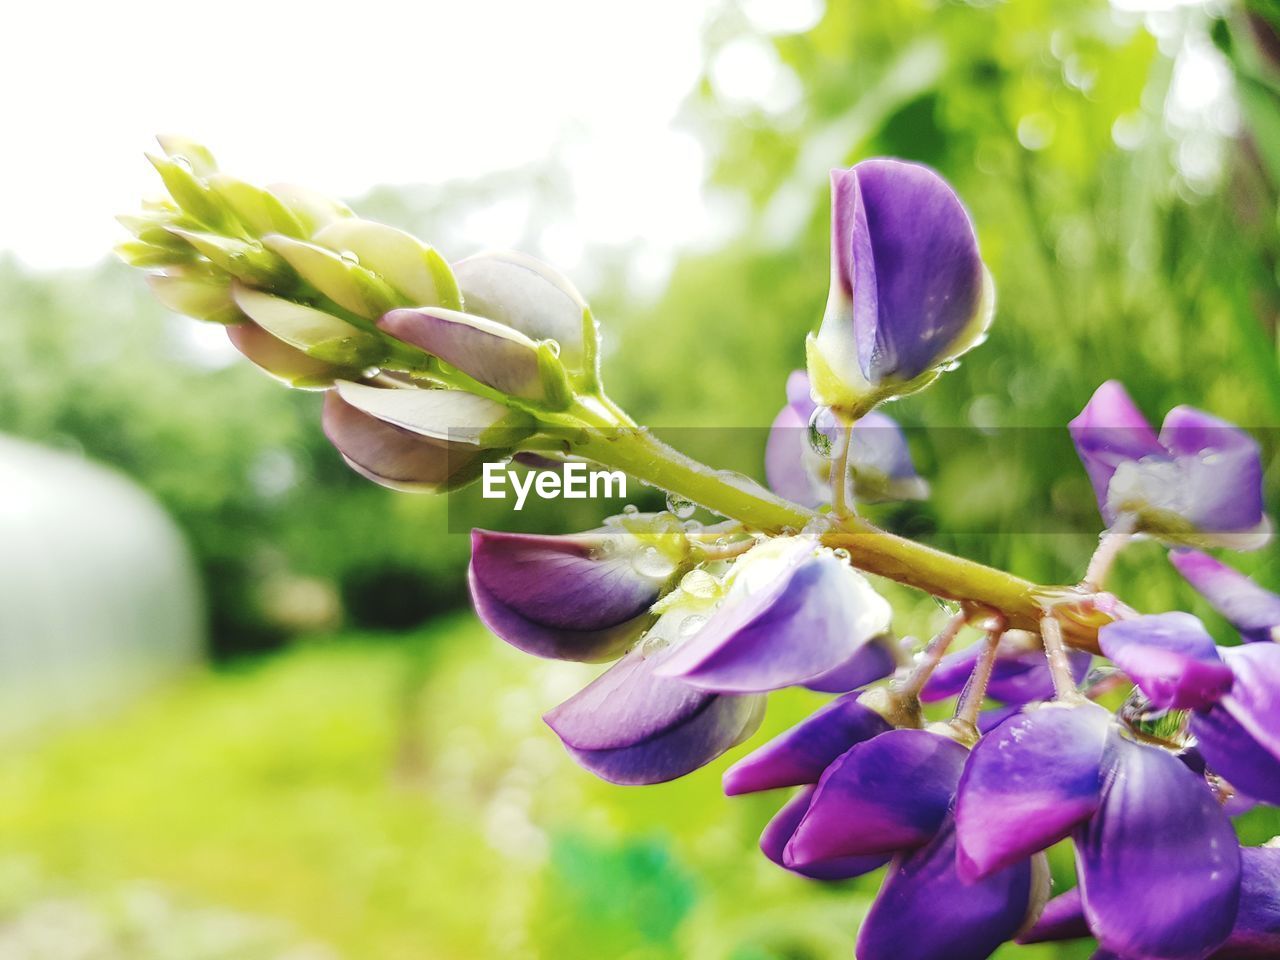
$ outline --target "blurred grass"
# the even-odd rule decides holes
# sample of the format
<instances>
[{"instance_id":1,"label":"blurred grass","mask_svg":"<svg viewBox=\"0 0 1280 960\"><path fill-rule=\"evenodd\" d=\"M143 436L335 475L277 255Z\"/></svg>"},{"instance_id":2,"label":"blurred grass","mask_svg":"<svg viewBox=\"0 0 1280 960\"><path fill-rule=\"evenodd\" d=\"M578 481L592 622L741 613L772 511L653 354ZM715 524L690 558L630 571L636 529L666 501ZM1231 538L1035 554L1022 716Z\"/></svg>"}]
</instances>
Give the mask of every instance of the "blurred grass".
<instances>
[{"instance_id":1,"label":"blurred grass","mask_svg":"<svg viewBox=\"0 0 1280 960\"><path fill-rule=\"evenodd\" d=\"M776 960L848 956L858 922L879 877L826 887L787 875L754 852L755 839L781 795L728 800L717 789L727 758L682 781L644 790L603 785L573 766L538 714L574 690L591 669L531 661L502 646L468 616L459 616L395 644L383 636L348 635L309 642L270 660L194 677L88 729L69 730L37 745L9 749L0 764L0 863L31 863L47 881L34 891L0 868L0 931L40 896L107 898L138 883L155 884L180 902L207 903L283 923L300 940L321 944L352 960L477 960L491 957ZM763 736L796 720L818 700L806 693L774 697ZM1026 949L1026 958L1076 955Z\"/></svg>"}]
</instances>

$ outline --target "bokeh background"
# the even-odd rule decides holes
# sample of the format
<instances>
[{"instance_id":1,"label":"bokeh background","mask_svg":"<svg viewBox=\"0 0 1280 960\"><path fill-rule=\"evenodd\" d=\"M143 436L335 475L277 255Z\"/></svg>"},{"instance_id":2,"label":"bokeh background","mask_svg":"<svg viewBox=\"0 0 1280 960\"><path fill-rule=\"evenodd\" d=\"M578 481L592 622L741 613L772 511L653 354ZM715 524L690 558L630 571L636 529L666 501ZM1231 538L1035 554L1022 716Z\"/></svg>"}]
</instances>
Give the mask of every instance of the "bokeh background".
<instances>
[{"instance_id":1,"label":"bokeh background","mask_svg":"<svg viewBox=\"0 0 1280 960\"><path fill-rule=\"evenodd\" d=\"M902 422L996 437L995 443L916 449L936 492L927 504L884 511L889 525L1045 582L1077 578L1093 535L1029 532L1026 515L1051 513L1063 529L1092 530L1095 510L1082 474L1063 457L1064 425L1103 379L1119 376L1153 417L1184 401L1257 429L1273 459L1280 407L1277 187L1280 183L1280 13L1275 4L1079 0L745 0L741 2L392 4L51 4L4 13L11 48L0 66L9 132L0 187L0 410L0 958L15 960L470 960L493 958L802 960L847 956L878 877L827 887L788 876L754 853L755 838L781 797L722 798L718 763L676 784L638 790L595 783L564 756L539 714L574 691L592 670L524 659L487 634L465 605L465 525L573 530L598 521L599 504L512 513L491 503L390 494L350 474L319 432L317 395L285 391L236 358L217 331L165 313L134 272L110 260L112 218L154 187L142 154L153 131L175 131L207 141L232 173L258 180L292 179L345 197L359 213L410 229L455 258L488 246L515 246L551 260L574 277L605 324L607 385L640 421L725 438L722 464L758 474L764 433L826 297L827 168L883 153L929 162L951 179L973 212L1001 300L990 341L926 393L894 405ZM1177 580L1154 545L1137 545L1121 562L1116 585L1139 608L1206 611ZM929 599L893 589L901 632L924 632L943 614ZM774 696L764 733L784 728L818 703L811 694ZM1087 957L1087 946L1003 949L999 958ZM1280 588L1275 550L1239 558L1264 583ZM1240 824L1251 843L1280 832L1280 818L1256 812Z\"/></svg>"}]
</instances>

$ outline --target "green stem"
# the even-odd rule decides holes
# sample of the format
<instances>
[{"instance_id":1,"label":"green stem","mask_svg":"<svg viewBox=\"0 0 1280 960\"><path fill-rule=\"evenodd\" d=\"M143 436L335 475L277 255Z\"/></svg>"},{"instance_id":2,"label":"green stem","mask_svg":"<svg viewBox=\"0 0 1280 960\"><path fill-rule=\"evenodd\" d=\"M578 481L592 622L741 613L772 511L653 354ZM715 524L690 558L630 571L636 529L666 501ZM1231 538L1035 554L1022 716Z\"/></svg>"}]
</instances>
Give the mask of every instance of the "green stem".
<instances>
[{"instance_id":1,"label":"green stem","mask_svg":"<svg viewBox=\"0 0 1280 960\"><path fill-rule=\"evenodd\" d=\"M658 440L647 429L584 429L573 441L575 453L623 471L645 483L680 496L756 530L771 534L796 533L825 518L828 525L821 538L826 546L849 549L854 566L937 596L1001 614L1009 628L1037 630L1046 607L1074 596L1072 588L1040 585L1014 575L890 533L857 516L827 518L779 497L745 478L715 471ZM1111 618L1097 613L1078 613L1063 603L1055 611L1062 619L1064 640L1073 647L1097 651L1097 629Z\"/></svg>"}]
</instances>

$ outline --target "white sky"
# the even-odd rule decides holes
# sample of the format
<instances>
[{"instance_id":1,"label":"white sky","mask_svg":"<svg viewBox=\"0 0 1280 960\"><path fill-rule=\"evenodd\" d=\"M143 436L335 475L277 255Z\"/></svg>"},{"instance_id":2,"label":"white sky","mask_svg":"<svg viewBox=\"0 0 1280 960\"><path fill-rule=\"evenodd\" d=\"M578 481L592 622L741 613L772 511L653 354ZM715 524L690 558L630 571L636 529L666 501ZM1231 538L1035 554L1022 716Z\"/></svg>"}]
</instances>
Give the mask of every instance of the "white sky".
<instances>
[{"instance_id":1,"label":"white sky","mask_svg":"<svg viewBox=\"0 0 1280 960\"><path fill-rule=\"evenodd\" d=\"M504 169L545 157L554 143L567 141L578 207L568 248L641 236L686 242L705 228L702 154L695 140L671 127L672 117L698 76L702 25L719 0L648 0L641 4L588 0L372 0L339 3L266 0L76 2L48 0L7 7L0 20L0 89L5 90L4 146L0 154L0 250L13 250L29 267L48 268L93 263L123 236L112 216L130 210L159 183L142 156L156 132L179 132L209 144L223 168L253 182L294 181L340 197L358 196L375 184L429 183ZM821 0L743 0L753 22L764 28L805 29L818 18ZM759 79L752 70L739 78L748 88Z\"/></svg>"}]
</instances>

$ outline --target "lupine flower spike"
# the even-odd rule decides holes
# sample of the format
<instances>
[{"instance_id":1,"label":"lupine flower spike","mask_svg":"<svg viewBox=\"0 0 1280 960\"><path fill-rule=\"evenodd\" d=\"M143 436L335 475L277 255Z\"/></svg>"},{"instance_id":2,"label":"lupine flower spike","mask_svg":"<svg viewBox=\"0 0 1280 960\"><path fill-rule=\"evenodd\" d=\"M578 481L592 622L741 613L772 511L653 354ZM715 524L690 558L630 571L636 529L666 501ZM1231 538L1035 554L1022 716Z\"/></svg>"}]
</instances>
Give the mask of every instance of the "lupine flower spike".
<instances>
[{"instance_id":1,"label":"lupine flower spike","mask_svg":"<svg viewBox=\"0 0 1280 960\"><path fill-rule=\"evenodd\" d=\"M732 763L722 775L726 795L792 789L759 838L766 858L809 881L839 880L886 869L880 892L855 937L858 960L984 960L1005 943L1095 936L1104 959L1221 960L1280 957L1277 847L1240 849L1230 816L1249 805L1280 801L1280 599L1192 546L1258 547L1268 537L1260 448L1244 431L1186 406L1173 409L1157 436L1119 383L1104 383L1069 428L1109 531L1077 589L1047 588L891 534L854 515L852 504L925 496L901 429L873 407L923 388L984 337L995 299L970 218L954 190L931 169L890 159L872 159L833 174L831 281L826 312L808 343L808 371L792 373L764 455L771 490L694 462L638 427L602 390L597 324L580 293L552 267L515 252L484 252L452 261L405 232L356 217L349 208L293 187L258 188L220 173L207 149L167 137L154 163L170 196L121 221L133 233L120 255L151 272L155 295L173 309L221 326L249 361L291 386L325 392L318 415L337 452L359 474L393 489L438 492L465 487L491 462L533 457L546 466L574 456L620 470L724 519L703 527L683 509L643 514L633 507L576 535L473 531L469 584L477 615L501 640L534 657L608 665L544 719L577 764L613 784L642 785L674 779L712 763L756 733L770 692L800 686L832 696L807 719ZM1140 615L1100 588L1116 549L1135 535L1167 542L1175 568L1239 630L1244 644L1219 647L1196 617L1180 611ZM875 573L958 605L915 655L893 629L894 613ZM1079 884L1050 898L1045 850L1069 840ZM1119 713L1090 700L1106 686L1133 684ZM1098 652L1109 660L1103 684L1087 678Z\"/></svg>"}]
</instances>

